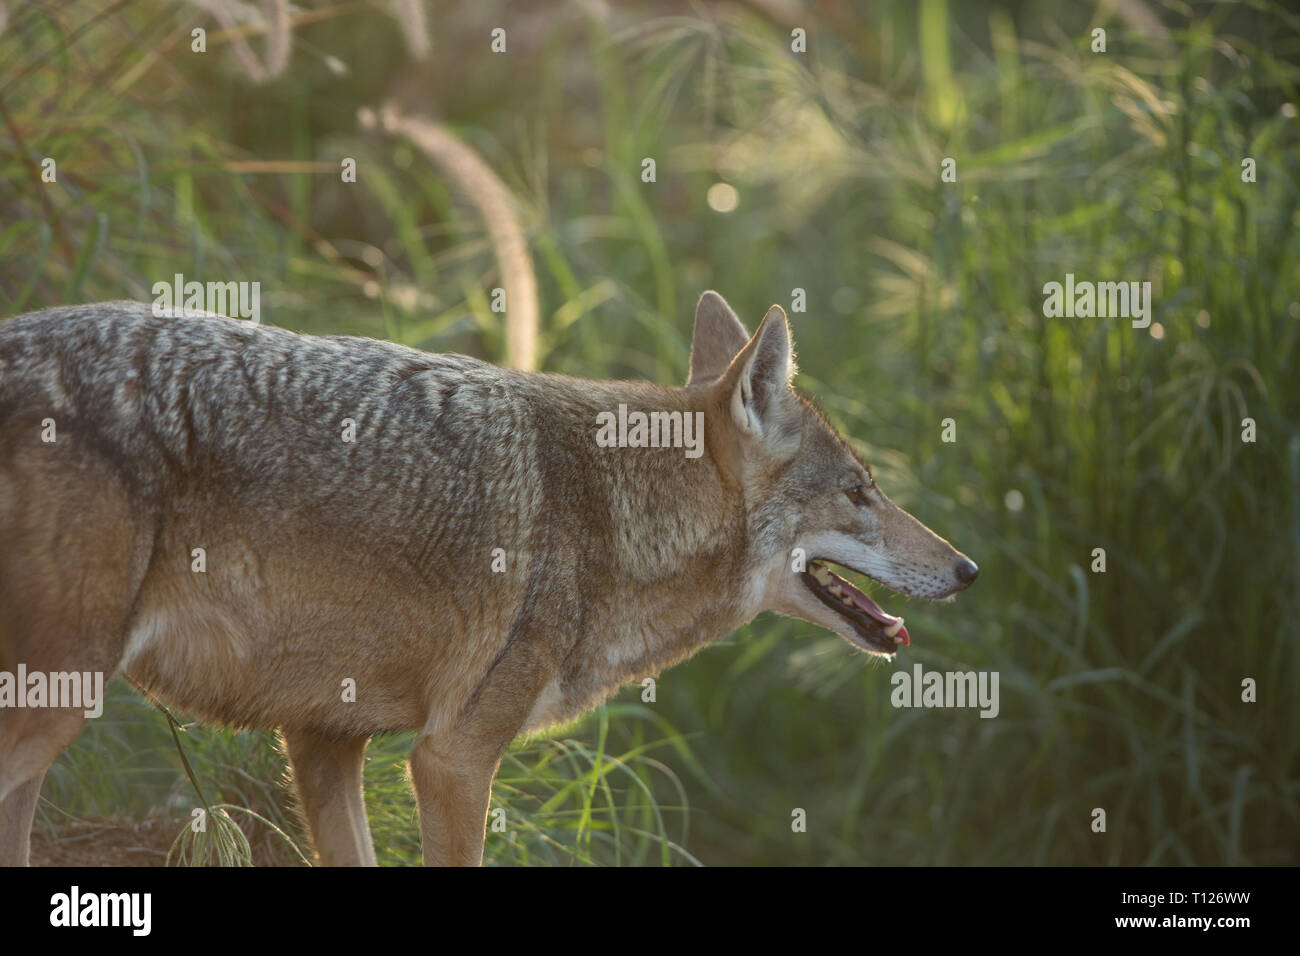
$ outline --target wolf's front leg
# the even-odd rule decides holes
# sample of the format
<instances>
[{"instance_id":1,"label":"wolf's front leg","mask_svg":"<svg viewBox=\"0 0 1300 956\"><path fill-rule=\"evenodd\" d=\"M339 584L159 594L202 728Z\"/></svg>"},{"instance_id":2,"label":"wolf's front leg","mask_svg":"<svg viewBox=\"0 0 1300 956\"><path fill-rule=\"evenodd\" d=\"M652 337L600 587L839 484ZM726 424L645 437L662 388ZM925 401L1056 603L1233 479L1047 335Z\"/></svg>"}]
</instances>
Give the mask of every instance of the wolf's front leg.
<instances>
[{"instance_id":1,"label":"wolf's front leg","mask_svg":"<svg viewBox=\"0 0 1300 956\"><path fill-rule=\"evenodd\" d=\"M433 738L426 735L417 739L410 758L411 775L418 803L424 865L478 866L482 863L486 822L493 780L505 744L494 753L467 754L462 741L454 750L446 750Z\"/></svg>"},{"instance_id":2,"label":"wolf's front leg","mask_svg":"<svg viewBox=\"0 0 1300 956\"><path fill-rule=\"evenodd\" d=\"M528 639L527 632L511 644L510 652L496 663L473 695L470 703L453 727L419 736L411 753L410 768L419 810L424 865L481 866L492 783L507 745L521 732L541 689L547 684L563 649L557 645L545 646Z\"/></svg>"}]
</instances>

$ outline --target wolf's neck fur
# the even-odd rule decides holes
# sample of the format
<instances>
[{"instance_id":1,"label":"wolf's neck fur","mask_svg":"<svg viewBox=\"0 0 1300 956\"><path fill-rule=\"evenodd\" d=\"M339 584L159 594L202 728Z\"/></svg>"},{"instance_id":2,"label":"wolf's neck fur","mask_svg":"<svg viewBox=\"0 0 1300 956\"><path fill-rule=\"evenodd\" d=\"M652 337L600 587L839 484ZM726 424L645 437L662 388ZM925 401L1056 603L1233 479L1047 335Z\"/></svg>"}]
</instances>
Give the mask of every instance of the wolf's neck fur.
<instances>
[{"instance_id":1,"label":"wolf's neck fur","mask_svg":"<svg viewBox=\"0 0 1300 956\"><path fill-rule=\"evenodd\" d=\"M584 665L564 675L567 696L593 701L623 682L658 672L753 616L750 600L752 575L746 568L744 513L738 490L719 462L721 437L709 428L716 411L706 407L707 393L699 389L673 389L645 383L583 381L548 375L531 375L529 384L546 392L538 430L543 442L554 438L562 453L552 458L543 447L537 457L543 487L566 498L563 513L583 515L574 537L582 543L575 573L600 580L602 589L587 605L582 639L598 646L597 653L573 653ZM661 411L704 416L703 454L688 459L681 448L600 447L596 441L598 414L618 411L620 403L632 411Z\"/></svg>"}]
</instances>

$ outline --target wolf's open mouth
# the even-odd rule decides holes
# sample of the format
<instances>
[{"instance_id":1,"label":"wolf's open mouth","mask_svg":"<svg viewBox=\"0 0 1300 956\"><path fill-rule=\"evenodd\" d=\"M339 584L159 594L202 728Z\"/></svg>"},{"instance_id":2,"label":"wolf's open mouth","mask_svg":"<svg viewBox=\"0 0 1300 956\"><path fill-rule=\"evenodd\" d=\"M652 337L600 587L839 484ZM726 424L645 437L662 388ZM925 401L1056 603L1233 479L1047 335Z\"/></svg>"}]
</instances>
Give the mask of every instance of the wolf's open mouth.
<instances>
[{"instance_id":1,"label":"wolf's open mouth","mask_svg":"<svg viewBox=\"0 0 1300 956\"><path fill-rule=\"evenodd\" d=\"M910 644L910 639L902 618L889 615L873 600L849 582L832 572L825 559L815 559L801 576L804 583L821 601L848 620L856 637L855 644L873 653L893 656L898 644Z\"/></svg>"}]
</instances>

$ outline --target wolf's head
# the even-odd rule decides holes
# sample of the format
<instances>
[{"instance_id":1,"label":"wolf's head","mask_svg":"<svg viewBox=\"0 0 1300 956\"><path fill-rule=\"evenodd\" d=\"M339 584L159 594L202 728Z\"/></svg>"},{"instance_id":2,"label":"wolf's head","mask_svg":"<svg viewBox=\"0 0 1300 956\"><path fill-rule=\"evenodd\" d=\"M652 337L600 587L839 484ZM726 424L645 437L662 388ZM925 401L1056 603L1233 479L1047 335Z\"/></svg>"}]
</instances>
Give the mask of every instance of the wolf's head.
<instances>
[{"instance_id":1,"label":"wolf's head","mask_svg":"<svg viewBox=\"0 0 1300 956\"><path fill-rule=\"evenodd\" d=\"M770 309L752 338L720 295L707 291L700 299L696 315L688 387L705 390L707 440L725 478L742 494L750 553L743 557L759 609L790 615L831 629L853 644L876 655L892 655L897 645L910 642L901 618L886 613L872 599L831 569L832 564L866 576L904 595L941 599L969 586L979 572L976 564L887 498L875 482L868 467L814 406L789 385L795 370L793 345L785 313L778 305Z\"/></svg>"}]
</instances>

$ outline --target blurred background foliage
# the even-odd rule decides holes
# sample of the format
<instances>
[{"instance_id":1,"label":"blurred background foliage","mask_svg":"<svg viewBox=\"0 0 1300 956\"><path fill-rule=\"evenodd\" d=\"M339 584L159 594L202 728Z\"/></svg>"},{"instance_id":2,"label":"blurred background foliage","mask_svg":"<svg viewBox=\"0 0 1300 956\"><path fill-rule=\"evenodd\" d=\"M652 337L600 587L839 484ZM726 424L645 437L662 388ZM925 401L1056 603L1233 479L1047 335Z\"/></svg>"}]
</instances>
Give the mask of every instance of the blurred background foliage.
<instances>
[{"instance_id":1,"label":"blurred background foliage","mask_svg":"<svg viewBox=\"0 0 1300 956\"><path fill-rule=\"evenodd\" d=\"M513 746L493 796L510 824L487 840L488 863L939 864L1271 864L1300 862L1300 654L1300 382L1300 152L1297 148L1300 19L1280 2L870 2L300 2L291 8L292 52L282 76L256 85L233 46L265 43L263 8L224 0L9 0L0 44L0 316L64 302L151 297L152 283L172 277L261 282L263 321L307 332L361 334L503 360L503 326L487 298L501 281L485 227L465 195L404 138L363 129L357 111L387 103L435 119L480 153L512 192L538 270L541 368L587 377L684 381L694 303L703 288L718 288L753 328L768 306L806 290L807 311L790 313L805 387L863 451L889 494L981 563L980 582L951 605L887 598L915 637L893 665L870 660L814 626L766 615L662 676L653 704L632 687L575 725ZM162 715L117 681L109 709L50 772L38 825L56 837L67 818L172 813L174 830L194 803ZM253 809L300 840L271 736L192 727L182 739L210 798ZM381 863L416 862L419 837L403 764L408 734L371 744L367 798ZM1000 671L1001 714L891 708L889 673L919 662L928 669ZM1044 319L1042 286L1070 272L1080 279L1151 281L1155 305L1149 330L1120 319ZM240 819L264 862L298 859L264 828ZM41 182L42 158L57 159L57 183ZM956 159L957 182L940 182L942 158ZM207 29L207 53L191 52L193 28ZM1107 833L1091 832L1094 807L1107 809ZM791 832L792 809L807 810L807 833ZM340 181L343 158L357 159L356 183ZM1258 681L1258 703L1242 703L1245 677ZM657 182L640 181L643 158L656 159ZM957 442L940 442L942 419L955 419ZM1241 181L1244 157L1257 161L1258 182ZM807 53L791 52L793 29L807 31ZM1257 421L1258 441L1241 442L1244 417ZM1106 549L1107 572L1092 573L1093 548ZM506 29L506 53L490 52L495 27ZM1096 27L1106 29L1106 53L1091 51Z\"/></svg>"}]
</instances>

